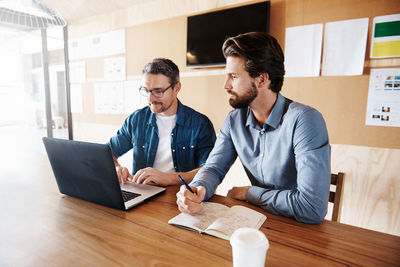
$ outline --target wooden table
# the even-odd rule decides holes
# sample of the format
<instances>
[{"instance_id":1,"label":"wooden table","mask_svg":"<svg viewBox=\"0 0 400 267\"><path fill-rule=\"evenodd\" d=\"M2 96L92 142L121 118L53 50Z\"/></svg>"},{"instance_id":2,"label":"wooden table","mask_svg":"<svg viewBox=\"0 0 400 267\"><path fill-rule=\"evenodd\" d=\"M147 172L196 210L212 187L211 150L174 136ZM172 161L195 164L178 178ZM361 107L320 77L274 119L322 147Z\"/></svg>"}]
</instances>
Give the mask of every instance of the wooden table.
<instances>
[{"instance_id":1,"label":"wooden table","mask_svg":"<svg viewBox=\"0 0 400 267\"><path fill-rule=\"evenodd\" d=\"M0 266L69 266L73 265L102 266L126 265L133 266L232 266L231 246L227 241L167 224L168 220L179 213L175 204L178 187L169 187L164 194L127 212L112 209L59 194L52 172L46 158L39 158L31 167L8 176L2 172L0 176L0 206L2 215L0 221ZM269 239L270 245L266 262L267 266L317 266L329 265L400 266L400 237L390 235L332 222L326 221L319 225L306 225L290 219L265 213L268 218L261 229ZM241 204L262 212L262 210L246 203L215 195L211 200L228 205Z\"/></svg>"}]
</instances>

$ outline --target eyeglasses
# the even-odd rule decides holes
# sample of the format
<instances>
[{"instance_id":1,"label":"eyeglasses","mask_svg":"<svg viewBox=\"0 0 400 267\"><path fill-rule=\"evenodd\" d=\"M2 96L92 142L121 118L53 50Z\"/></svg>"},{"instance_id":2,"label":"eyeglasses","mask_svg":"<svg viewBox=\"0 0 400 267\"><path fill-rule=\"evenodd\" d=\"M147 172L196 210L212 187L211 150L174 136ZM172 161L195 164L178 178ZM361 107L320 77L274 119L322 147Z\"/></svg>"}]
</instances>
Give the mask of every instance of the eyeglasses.
<instances>
[{"instance_id":1,"label":"eyeglasses","mask_svg":"<svg viewBox=\"0 0 400 267\"><path fill-rule=\"evenodd\" d=\"M150 93L155 97L157 98L161 98L165 95L164 94L166 91L174 86L174 83L172 83L165 89L158 89L148 90L144 87L142 85L139 89L140 94L146 97L148 97Z\"/></svg>"}]
</instances>

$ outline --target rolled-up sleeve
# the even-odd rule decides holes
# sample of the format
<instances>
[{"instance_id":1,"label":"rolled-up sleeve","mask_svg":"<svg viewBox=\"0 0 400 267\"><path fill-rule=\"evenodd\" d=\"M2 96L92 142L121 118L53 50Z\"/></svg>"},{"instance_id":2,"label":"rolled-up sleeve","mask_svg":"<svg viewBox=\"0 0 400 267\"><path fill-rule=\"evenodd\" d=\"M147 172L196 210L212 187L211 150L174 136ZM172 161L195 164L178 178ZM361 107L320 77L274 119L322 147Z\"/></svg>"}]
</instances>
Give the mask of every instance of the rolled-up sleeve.
<instances>
[{"instance_id":1,"label":"rolled-up sleeve","mask_svg":"<svg viewBox=\"0 0 400 267\"><path fill-rule=\"evenodd\" d=\"M132 122L131 124L132 117L128 117L124 122L124 123L121 128L117 131L116 135L112 136L107 144L109 146L113 153L117 158L121 156L127 152L133 147L132 140L132 132L131 127L132 129Z\"/></svg>"},{"instance_id":2,"label":"rolled-up sleeve","mask_svg":"<svg viewBox=\"0 0 400 267\"><path fill-rule=\"evenodd\" d=\"M214 146L216 138L215 131L213 126L211 122L208 118L205 118L203 123L200 125L200 129L198 139L196 152L196 156L197 166L201 167L202 166L204 165L208 157Z\"/></svg>"}]
</instances>

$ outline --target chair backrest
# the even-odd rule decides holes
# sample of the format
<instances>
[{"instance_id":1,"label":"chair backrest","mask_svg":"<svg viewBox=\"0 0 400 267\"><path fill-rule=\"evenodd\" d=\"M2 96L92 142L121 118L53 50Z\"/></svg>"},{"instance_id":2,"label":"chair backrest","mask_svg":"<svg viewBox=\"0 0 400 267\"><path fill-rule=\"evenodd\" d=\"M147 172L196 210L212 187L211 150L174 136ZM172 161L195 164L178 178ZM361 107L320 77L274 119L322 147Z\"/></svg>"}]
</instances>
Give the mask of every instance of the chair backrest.
<instances>
[{"instance_id":1,"label":"chair backrest","mask_svg":"<svg viewBox=\"0 0 400 267\"><path fill-rule=\"evenodd\" d=\"M341 203L342 192L344 176L344 173L340 172L337 174L331 174L331 185L335 185L336 186L336 190L334 191L330 191L329 199L330 200L328 201L333 203L332 220L333 221L338 221L340 217Z\"/></svg>"}]
</instances>

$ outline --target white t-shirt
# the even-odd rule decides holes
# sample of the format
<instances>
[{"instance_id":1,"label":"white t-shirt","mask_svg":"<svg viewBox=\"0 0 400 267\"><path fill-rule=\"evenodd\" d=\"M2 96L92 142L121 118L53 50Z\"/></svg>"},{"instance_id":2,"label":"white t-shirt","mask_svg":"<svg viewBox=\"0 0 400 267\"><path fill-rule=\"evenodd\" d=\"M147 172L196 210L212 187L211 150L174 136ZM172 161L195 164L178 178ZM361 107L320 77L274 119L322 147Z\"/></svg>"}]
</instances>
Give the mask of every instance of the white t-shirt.
<instances>
[{"instance_id":1,"label":"white t-shirt","mask_svg":"<svg viewBox=\"0 0 400 267\"><path fill-rule=\"evenodd\" d=\"M156 120L158 128L159 140L156 156L153 166L156 169L165 172L171 173L175 172L172 155L171 148L171 134L176 122L176 114L171 116L160 116L156 114Z\"/></svg>"}]
</instances>

